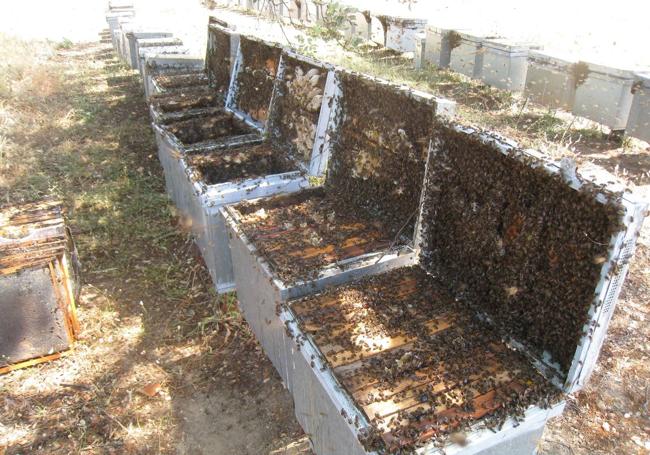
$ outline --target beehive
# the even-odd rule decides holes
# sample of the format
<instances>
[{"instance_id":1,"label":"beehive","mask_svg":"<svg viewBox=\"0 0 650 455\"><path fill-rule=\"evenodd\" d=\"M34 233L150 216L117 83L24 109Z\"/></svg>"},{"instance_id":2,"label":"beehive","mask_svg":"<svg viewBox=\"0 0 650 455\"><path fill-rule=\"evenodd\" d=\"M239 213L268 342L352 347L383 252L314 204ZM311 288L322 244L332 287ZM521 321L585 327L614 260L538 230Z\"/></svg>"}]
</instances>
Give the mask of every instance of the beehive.
<instances>
[{"instance_id":1,"label":"beehive","mask_svg":"<svg viewBox=\"0 0 650 455\"><path fill-rule=\"evenodd\" d=\"M0 209L0 300L0 312L4 315L0 319L0 374L19 368L58 358L71 348L79 330L75 312L76 288L76 275L71 261L74 248L65 226L59 203L51 201L9 206Z\"/></svg>"},{"instance_id":2,"label":"beehive","mask_svg":"<svg viewBox=\"0 0 650 455\"><path fill-rule=\"evenodd\" d=\"M204 60L196 56L185 54L154 54L152 55L147 55L145 59L143 74L143 81L145 92L145 98L148 102L153 91L155 90L153 86L153 77L164 74L179 74L202 71L205 65Z\"/></svg>"},{"instance_id":3,"label":"beehive","mask_svg":"<svg viewBox=\"0 0 650 455\"><path fill-rule=\"evenodd\" d=\"M325 130L334 101L332 97L335 88L333 71L325 65L285 50L281 58L271 103L268 124L268 138L263 143L222 149L211 153L191 154L185 156L180 162L194 190L194 207L201 210L200 216L193 215L192 224L198 243L219 292L225 292L234 288L227 234L220 211L223 205L263 196L296 191L309 186L308 176L320 177L327 163L323 153Z\"/></svg>"},{"instance_id":4,"label":"beehive","mask_svg":"<svg viewBox=\"0 0 650 455\"><path fill-rule=\"evenodd\" d=\"M267 353L285 379L282 368L278 363L275 334L278 327L276 303L313 291L327 284L342 282L359 275L412 263L414 259L412 247L429 136L435 117L453 108L452 103L378 80L342 71L338 73L338 100L326 136L325 153L330 155L325 187L310 189L288 195L252 201L222 208L229 233L232 258L240 308Z\"/></svg>"},{"instance_id":5,"label":"beehive","mask_svg":"<svg viewBox=\"0 0 650 455\"><path fill-rule=\"evenodd\" d=\"M579 173L567 164L553 163L498 136L451 124L438 126L434 132L419 223L420 266L397 268L346 284L322 288L323 279L313 282L302 299L286 299L286 289L255 296L257 304L243 312L294 398L296 415L317 454L407 453L414 449L426 454L533 453L547 420L563 411L563 393L582 389L595 363L648 206L612 182L613 177L594 167ZM270 273L275 265L259 259L239 268L237 257L247 255L246 243L232 242L236 273L259 290L259 269Z\"/></svg>"},{"instance_id":6,"label":"beehive","mask_svg":"<svg viewBox=\"0 0 650 455\"><path fill-rule=\"evenodd\" d=\"M630 136L638 138L650 143L650 73L639 73L636 77L636 81L633 90L634 99L627 125L627 132Z\"/></svg>"}]
</instances>

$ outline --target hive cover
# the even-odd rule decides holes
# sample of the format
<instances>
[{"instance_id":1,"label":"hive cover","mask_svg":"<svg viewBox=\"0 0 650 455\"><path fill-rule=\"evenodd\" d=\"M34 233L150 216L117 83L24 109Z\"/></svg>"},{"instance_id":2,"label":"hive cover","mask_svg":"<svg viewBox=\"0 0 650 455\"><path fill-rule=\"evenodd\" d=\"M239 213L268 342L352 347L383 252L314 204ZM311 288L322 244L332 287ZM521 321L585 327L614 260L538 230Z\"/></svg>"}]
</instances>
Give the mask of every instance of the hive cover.
<instances>
[{"instance_id":1,"label":"hive cover","mask_svg":"<svg viewBox=\"0 0 650 455\"><path fill-rule=\"evenodd\" d=\"M324 64L294 53L284 52L282 57L275 86L275 91L272 99L271 112L268 129L271 141L279 147L288 148L292 156L307 165L311 163L313 153L319 152L323 147L324 131L332 105L332 97L334 89L334 74L332 68ZM316 141L319 145L316 152L314 145ZM328 100L323 106L323 99Z\"/></svg>"},{"instance_id":2,"label":"hive cover","mask_svg":"<svg viewBox=\"0 0 650 455\"><path fill-rule=\"evenodd\" d=\"M260 128L264 128L269 114L269 107L282 50L280 46L250 37L240 36L239 49L234 69L235 74L232 79L226 106L231 109Z\"/></svg>"},{"instance_id":3,"label":"hive cover","mask_svg":"<svg viewBox=\"0 0 650 455\"><path fill-rule=\"evenodd\" d=\"M542 369L569 393L582 388L595 364L636 240L646 208L644 204L611 183L615 178L600 170L576 174L575 167L568 161L561 164L545 160L536 152L519 149L493 135L456 126L440 130L434 142L429 162L422 214L422 241L421 261L428 271L446 282L455 296L472 306L500 329L502 334L516 346L528 351Z\"/></svg>"},{"instance_id":4,"label":"hive cover","mask_svg":"<svg viewBox=\"0 0 650 455\"><path fill-rule=\"evenodd\" d=\"M328 143L330 154L326 184L328 192L336 195L342 207L354 211L360 210L372 217L379 217L396 233L401 227L414 226L417 215L427 153L436 115L436 99L432 96L372 78L343 71L336 71L341 98L334 113L339 122L330 130ZM409 237L413 230L402 229L405 235Z\"/></svg>"},{"instance_id":5,"label":"hive cover","mask_svg":"<svg viewBox=\"0 0 650 455\"><path fill-rule=\"evenodd\" d=\"M208 28L208 41L206 55L206 68L210 85L214 87L218 93L225 95L228 89L230 83L231 69L231 59L233 43L238 35L226 28L216 24L211 24Z\"/></svg>"}]
</instances>

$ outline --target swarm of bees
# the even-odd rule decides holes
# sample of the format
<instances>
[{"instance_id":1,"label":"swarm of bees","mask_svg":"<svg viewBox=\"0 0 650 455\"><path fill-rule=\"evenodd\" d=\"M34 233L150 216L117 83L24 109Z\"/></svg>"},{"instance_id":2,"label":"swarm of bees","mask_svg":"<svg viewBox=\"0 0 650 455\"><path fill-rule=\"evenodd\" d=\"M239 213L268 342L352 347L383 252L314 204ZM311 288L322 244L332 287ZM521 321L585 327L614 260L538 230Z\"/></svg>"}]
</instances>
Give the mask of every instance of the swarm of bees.
<instances>
[{"instance_id":1,"label":"swarm of bees","mask_svg":"<svg viewBox=\"0 0 650 455\"><path fill-rule=\"evenodd\" d=\"M410 453L418 447L432 442L441 444L449 441L461 444L464 431L478 422L496 430L509 417L517 419L532 405L546 407L557 401L560 392L537 372L524 355L507 347L498 332L479 317L472 307L455 299L441 282L417 266L395 270L342 286L331 288L315 296L306 297L290 304L302 328L322 351L337 378L367 417L370 425L361 438L367 450L382 448L388 453Z\"/></svg>"},{"instance_id":2,"label":"swarm of bees","mask_svg":"<svg viewBox=\"0 0 650 455\"><path fill-rule=\"evenodd\" d=\"M333 134L331 155L326 185L329 192L336 197L341 212L348 211L366 214L370 218L382 219L388 233L395 235L418 207L430 137L434 123L434 110L432 103L416 99L406 92L351 74L342 74L342 100L339 115L344 115L344 120ZM405 236L412 237L412 230Z\"/></svg>"},{"instance_id":3,"label":"swarm of bees","mask_svg":"<svg viewBox=\"0 0 650 455\"><path fill-rule=\"evenodd\" d=\"M480 141L475 137L449 130L441 131L436 155L430 164L427 185L435 185L436 191L426 192L422 224L424 228L424 262L430 272L444 280L457 297L489 316L500 328L503 334L525 343L536 353L548 352L564 373L568 372L588 316L589 307L596 304L594 293L610 248L611 236L621 228L622 214L614 196L605 203L598 202L590 190L572 190L560 176L552 175L530 157L506 156L496 148Z\"/></svg>"},{"instance_id":4,"label":"swarm of bees","mask_svg":"<svg viewBox=\"0 0 650 455\"><path fill-rule=\"evenodd\" d=\"M284 60L285 69L282 80L278 81L275 108L274 140L292 144L292 153L299 159L309 163L311 155L318 120L324 92L326 71L322 68L305 63L285 55Z\"/></svg>"}]
</instances>

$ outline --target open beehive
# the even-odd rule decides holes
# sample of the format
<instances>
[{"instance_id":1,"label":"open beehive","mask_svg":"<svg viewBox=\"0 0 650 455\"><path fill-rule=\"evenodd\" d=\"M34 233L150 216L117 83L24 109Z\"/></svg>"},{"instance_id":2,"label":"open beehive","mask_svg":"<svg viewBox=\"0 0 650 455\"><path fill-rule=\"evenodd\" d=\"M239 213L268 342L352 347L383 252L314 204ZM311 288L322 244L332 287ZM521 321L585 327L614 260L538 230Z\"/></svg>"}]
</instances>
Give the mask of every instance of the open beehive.
<instances>
[{"instance_id":1,"label":"open beehive","mask_svg":"<svg viewBox=\"0 0 650 455\"><path fill-rule=\"evenodd\" d=\"M412 257L413 237L429 140L437 113L445 112L452 106L451 102L385 82L343 71L338 71L338 97L325 143L317 158L330 157L324 188L306 190L301 193L250 202L228 208L227 213L236 236L246 244L253 243L255 252L269 265L269 275L285 293L297 292L313 279L337 274L378 262L386 262L401 255L405 261Z\"/></svg>"},{"instance_id":2,"label":"open beehive","mask_svg":"<svg viewBox=\"0 0 650 455\"><path fill-rule=\"evenodd\" d=\"M419 227L421 242L419 266L397 268L343 285L323 289L316 284L314 294L281 304L269 294L265 303L258 304L264 347L294 397L296 413L317 454L410 453L533 453L548 418L560 413L564 405L562 393L581 390L596 362L648 206L612 182L613 177L594 167L578 174L572 168L542 159L536 152L520 149L496 136L455 125L436 129L429 161ZM248 278L256 276L252 269L244 272Z\"/></svg>"},{"instance_id":3,"label":"open beehive","mask_svg":"<svg viewBox=\"0 0 650 455\"><path fill-rule=\"evenodd\" d=\"M75 250L66 229L59 204L51 201L9 206L0 209L0 313L0 374L19 368L55 359L71 348L79 329L75 313L76 290L75 285L76 279L70 254Z\"/></svg>"},{"instance_id":4,"label":"open beehive","mask_svg":"<svg viewBox=\"0 0 650 455\"><path fill-rule=\"evenodd\" d=\"M150 107L151 116L154 123L165 124L175 120L187 119L224 110L226 93L230 84L231 74L234 58L232 54L237 51L239 36L231 31L218 25L210 24L208 28L208 42L206 54L205 69L206 75L201 74L201 85L197 86L187 85L186 81L193 78L196 72L179 72L175 74L166 74L166 81L156 77L153 78L154 91L168 96L152 100Z\"/></svg>"},{"instance_id":5,"label":"open beehive","mask_svg":"<svg viewBox=\"0 0 650 455\"><path fill-rule=\"evenodd\" d=\"M183 157L180 164L185 170L193 199L192 224L198 244L219 292L232 290L234 285L227 234L220 211L223 205L259 197L292 192L309 186L309 176L319 177L324 169L323 149L325 132L333 105L336 101L332 99L335 90L334 71L328 66L285 50L281 57L268 117L268 138L260 144L224 148L208 153L190 153ZM260 112L259 108L253 107L253 115Z\"/></svg>"},{"instance_id":6,"label":"open beehive","mask_svg":"<svg viewBox=\"0 0 650 455\"><path fill-rule=\"evenodd\" d=\"M149 54L146 56L143 73L143 82L146 100L148 103L154 91L153 82L153 78L162 74L180 74L189 72L202 71L204 67L204 59L184 53L179 54L167 53L162 54Z\"/></svg>"}]
</instances>

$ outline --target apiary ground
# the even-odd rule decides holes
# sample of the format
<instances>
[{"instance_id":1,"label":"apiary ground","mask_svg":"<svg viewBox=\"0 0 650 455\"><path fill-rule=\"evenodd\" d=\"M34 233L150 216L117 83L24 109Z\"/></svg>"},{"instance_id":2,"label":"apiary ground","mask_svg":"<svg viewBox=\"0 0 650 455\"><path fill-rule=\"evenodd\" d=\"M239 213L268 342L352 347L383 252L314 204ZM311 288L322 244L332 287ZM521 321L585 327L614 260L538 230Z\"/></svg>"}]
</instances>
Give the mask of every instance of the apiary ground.
<instances>
[{"instance_id":1,"label":"apiary ground","mask_svg":"<svg viewBox=\"0 0 650 455\"><path fill-rule=\"evenodd\" d=\"M431 441L443 441L451 434L457 434L470 425L480 423L495 428L508 416L518 416L530 405L546 406L558 398L558 390L534 370L525 356L506 347L497 333L478 319L470 308L456 301L440 283L417 266L398 269L345 286L331 288L317 295L288 303L304 332L311 336L337 378L364 413L376 432L374 439L367 443L395 451Z\"/></svg>"},{"instance_id":2,"label":"apiary ground","mask_svg":"<svg viewBox=\"0 0 650 455\"><path fill-rule=\"evenodd\" d=\"M0 35L0 195L3 202L34 199L52 191L64 200L83 262L84 282L80 315L84 335L73 357L0 378L0 447L9 454L128 453L210 454L215 453L281 454L300 435L288 397L230 301L214 297L209 278L167 203L139 79L116 62L108 46L73 44L61 40L66 36L75 43L104 26L105 0L42 2L26 0L14 3L0 18L17 33L52 38L54 42L21 41ZM539 449L542 455L647 454L643 446L650 440L650 305L650 232L646 225L595 373L585 391L572 398L563 416L548 426ZM359 54L335 45L317 45L325 59L458 100L462 119L490 127L545 152L600 164L650 194L650 149L631 140L622 145L611 142L597 127L508 96L442 71L412 69L412 61L373 50ZM205 36L192 44L190 38L205 32L208 11L193 2L138 0L139 15L157 15L200 54L205 51ZM237 24L238 30L282 38L279 28L259 19L220 9L212 12ZM152 398L143 393L144 385L162 384L160 393ZM286 26L286 34L292 39L299 33Z\"/></svg>"},{"instance_id":3,"label":"apiary ground","mask_svg":"<svg viewBox=\"0 0 650 455\"><path fill-rule=\"evenodd\" d=\"M197 179L208 185L213 185L228 182L237 182L242 180L294 171L298 169L296 163L291 160L286 149L284 150L267 143L258 145L238 147L207 154L188 155L188 163L198 174Z\"/></svg>"},{"instance_id":4,"label":"apiary ground","mask_svg":"<svg viewBox=\"0 0 650 455\"><path fill-rule=\"evenodd\" d=\"M393 238L387 235L388 230L383 226L381 220L363 218L357 213L346 210L341 211L336 200L322 189L315 189L250 203L243 203L236 206L241 216L241 227L248 238L256 247L260 255L267 260L277 277L289 284L297 281L315 278L323 267L364 254L383 250L391 245Z\"/></svg>"}]
</instances>

